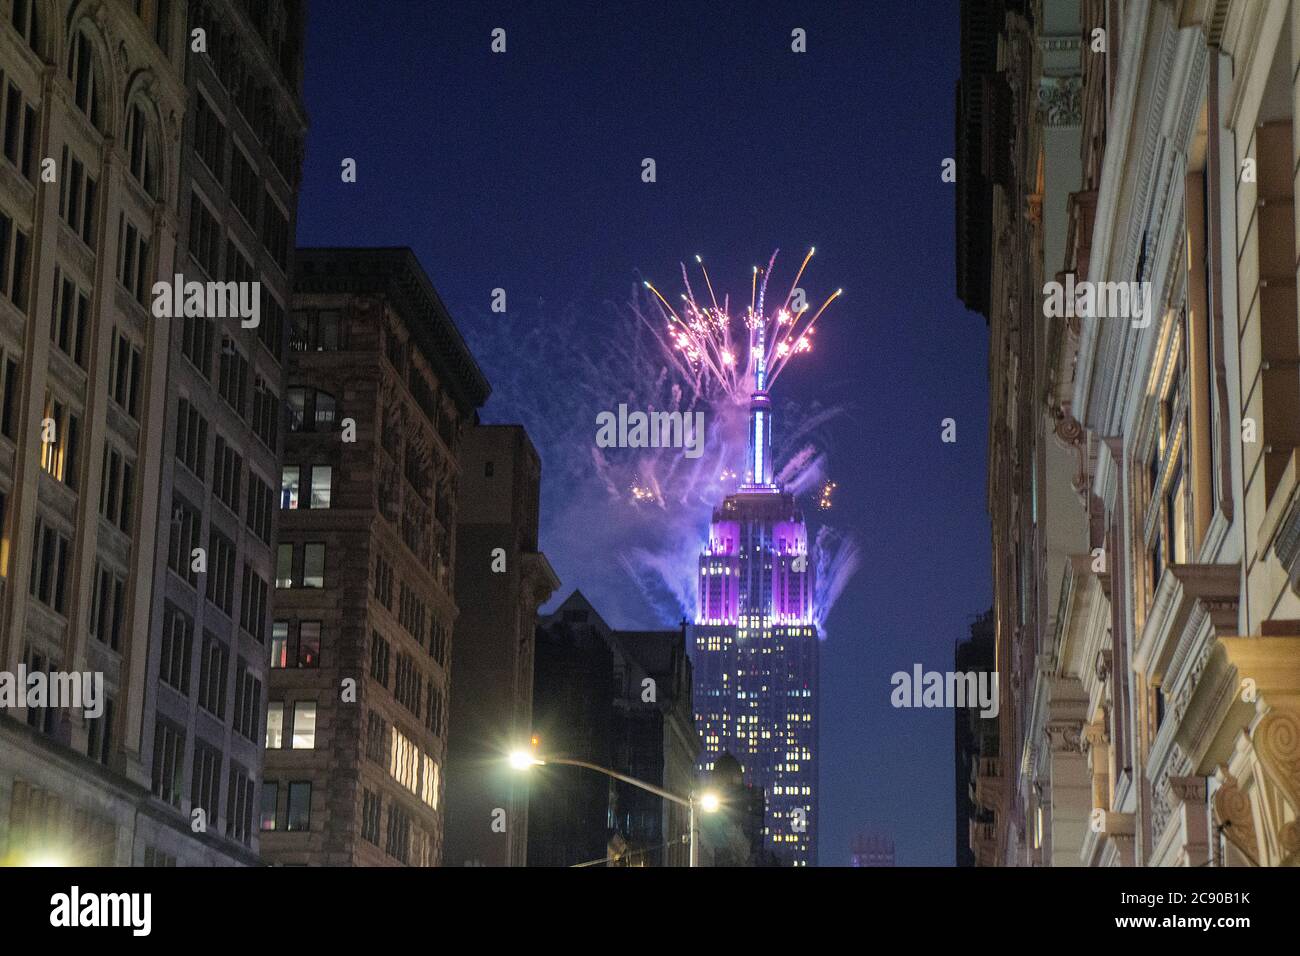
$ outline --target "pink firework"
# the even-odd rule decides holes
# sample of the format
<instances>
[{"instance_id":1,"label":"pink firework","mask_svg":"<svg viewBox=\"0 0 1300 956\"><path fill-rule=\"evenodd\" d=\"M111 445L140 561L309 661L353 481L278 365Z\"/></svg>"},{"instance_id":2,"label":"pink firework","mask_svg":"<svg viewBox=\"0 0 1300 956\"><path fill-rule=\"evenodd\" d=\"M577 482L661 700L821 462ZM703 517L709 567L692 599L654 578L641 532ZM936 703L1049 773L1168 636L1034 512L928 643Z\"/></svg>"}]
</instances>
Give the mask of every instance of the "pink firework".
<instances>
[{"instance_id":1,"label":"pink firework","mask_svg":"<svg viewBox=\"0 0 1300 956\"><path fill-rule=\"evenodd\" d=\"M705 380L713 380L738 404L747 402L755 391L767 391L794 356L811 350L814 327L825 310L844 290L836 289L814 313L797 285L815 251L814 247L807 252L781 305L768 314L768 288L778 251L774 251L766 269L753 268L750 303L739 320L731 315L729 295L719 303L701 258L696 256L708 294L708 304L701 304L694 293L685 264L681 265L684 289L679 309L675 309L651 282L644 283L658 300L663 327L641 316L682 375L699 389Z\"/></svg>"}]
</instances>

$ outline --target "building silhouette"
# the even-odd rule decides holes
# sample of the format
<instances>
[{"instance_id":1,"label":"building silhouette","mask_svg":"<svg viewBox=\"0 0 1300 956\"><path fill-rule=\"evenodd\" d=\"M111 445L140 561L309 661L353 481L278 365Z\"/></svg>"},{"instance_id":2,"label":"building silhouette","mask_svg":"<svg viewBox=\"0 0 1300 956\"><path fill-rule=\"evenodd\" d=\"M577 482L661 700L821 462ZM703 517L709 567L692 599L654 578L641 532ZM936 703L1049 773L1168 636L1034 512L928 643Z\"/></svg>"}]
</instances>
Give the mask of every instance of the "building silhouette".
<instances>
[{"instance_id":1,"label":"building silhouette","mask_svg":"<svg viewBox=\"0 0 1300 956\"><path fill-rule=\"evenodd\" d=\"M650 631L614 631L579 591L575 591L551 614L539 620L535 655L533 724L541 753L580 759L650 783L685 798L692 792L700 744L693 725L691 667L682 630ZM528 865L533 866L567 866L596 863L632 866L688 866L689 817L687 807L587 769L550 764L533 768L529 775Z\"/></svg>"},{"instance_id":2,"label":"building silhouette","mask_svg":"<svg viewBox=\"0 0 1300 956\"><path fill-rule=\"evenodd\" d=\"M858 834L851 842L850 867L857 868L893 867L895 863L895 848L893 840L888 837L877 834Z\"/></svg>"},{"instance_id":3,"label":"building silhouette","mask_svg":"<svg viewBox=\"0 0 1300 956\"><path fill-rule=\"evenodd\" d=\"M978 708L956 708L954 712L955 780L955 865L961 867L977 865L975 846L988 846L980 836L981 827L986 831L992 826L997 805L996 794L987 789L989 782L1001 778L988 761L998 761L998 728L996 718L982 718ZM995 668L992 609L971 621L969 638L956 644L954 669L957 673L992 672Z\"/></svg>"},{"instance_id":4,"label":"building silhouette","mask_svg":"<svg viewBox=\"0 0 1300 956\"><path fill-rule=\"evenodd\" d=\"M702 815L699 822L701 844L700 865L719 867L789 866L789 862L772 853L767 847L765 837L765 796L763 790L745 782L743 768L730 753L723 753L715 762L705 788L717 794L720 803L718 811Z\"/></svg>"},{"instance_id":5,"label":"building silhouette","mask_svg":"<svg viewBox=\"0 0 1300 956\"><path fill-rule=\"evenodd\" d=\"M529 746L533 720L533 679L537 610L561 584L538 547L541 462L524 429L514 425L477 425L467 429L462 442L457 553L456 601L459 612L454 629L446 794L448 824L444 865L524 866L526 862L528 826L527 777L511 769L506 758L511 750ZM503 811L504 819L494 827L494 815Z\"/></svg>"}]
</instances>

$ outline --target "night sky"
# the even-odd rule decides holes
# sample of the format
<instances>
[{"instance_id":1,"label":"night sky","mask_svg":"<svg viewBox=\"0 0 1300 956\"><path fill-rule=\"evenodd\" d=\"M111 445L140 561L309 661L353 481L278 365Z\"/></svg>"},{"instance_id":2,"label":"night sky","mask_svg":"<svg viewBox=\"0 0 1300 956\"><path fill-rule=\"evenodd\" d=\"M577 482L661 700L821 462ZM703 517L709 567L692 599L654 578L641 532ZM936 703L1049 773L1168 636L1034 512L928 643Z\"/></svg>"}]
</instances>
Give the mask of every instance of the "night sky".
<instances>
[{"instance_id":1,"label":"night sky","mask_svg":"<svg viewBox=\"0 0 1300 956\"><path fill-rule=\"evenodd\" d=\"M892 709L889 676L914 664L949 671L954 645L991 600L988 518L985 509L987 329L954 298L953 185L940 182L940 162L952 154L959 36L957 0L873 0L869 3L471 3L311 0L306 53L306 101L310 122L298 224L300 245L412 246L469 342L526 340L564 317L580 332L615 321L610 311L644 274L676 290L679 261L704 254L715 285L746 296L751 266L780 248L785 283L809 244L818 248L805 283L812 298L843 286L845 293L819 325L815 350L781 377L776 398L812 399L846 408L821 434L837 485L833 523L857 537L865 560L829 617L821 662L821 864L847 865L851 836L865 830L894 838L899 865L951 865L953 858L953 712ZM569 592L577 586L619 626L672 627L676 617L644 600L633 583L610 584L568 538L545 530L542 545ZM530 422L538 394L567 387L533 356L502 351L478 356L495 389L483 419ZM536 433L546 480L582 449L551 447ZM358 183L340 182L341 158L357 159ZM507 314L489 312L492 289L507 289ZM957 443L940 443L940 421L957 419ZM507 54L489 52L494 27L507 30ZM806 29L808 53L791 53L791 30ZM640 181L644 157L656 159L657 183ZM553 480L544 490L544 504L565 493Z\"/></svg>"}]
</instances>

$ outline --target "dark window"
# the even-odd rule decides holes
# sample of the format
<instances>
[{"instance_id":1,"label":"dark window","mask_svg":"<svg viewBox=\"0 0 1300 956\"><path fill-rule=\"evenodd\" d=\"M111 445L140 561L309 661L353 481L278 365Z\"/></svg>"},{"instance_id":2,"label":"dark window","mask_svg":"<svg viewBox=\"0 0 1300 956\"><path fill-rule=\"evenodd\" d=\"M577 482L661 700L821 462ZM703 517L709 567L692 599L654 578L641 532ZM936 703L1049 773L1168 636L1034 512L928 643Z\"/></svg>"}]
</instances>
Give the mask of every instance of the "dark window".
<instances>
[{"instance_id":1,"label":"dark window","mask_svg":"<svg viewBox=\"0 0 1300 956\"><path fill-rule=\"evenodd\" d=\"M267 582L249 565L244 563L241 585L241 606L240 623L242 628L260 642L264 641L265 621L269 606Z\"/></svg>"},{"instance_id":2,"label":"dark window","mask_svg":"<svg viewBox=\"0 0 1300 956\"><path fill-rule=\"evenodd\" d=\"M226 835L247 846L251 839L253 819L254 784L250 775L240 766L232 763L229 778Z\"/></svg>"},{"instance_id":3,"label":"dark window","mask_svg":"<svg viewBox=\"0 0 1300 956\"><path fill-rule=\"evenodd\" d=\"M380 828L380 821L382 806L380 795L368 789L363 789L363 797L361 831L362 838L374 845L379 846Z\"/></svg>"},{"instance_id":4,"label":"dark window","mask_svg":"<svg viewBox=\"0 0 1300 956\"><path fill-rule=\"evenodd\" d=\"M186 398L180 398L178 405L176 448L176 457L203 482L206 475L206 444L208 424L197 409Z\"/></svg>"},{"instance_id":5,"label":"dark window","mask_svg":"<svg viewBox=\"0 0 1300 956\"><path fill-rule=\"evenodd\" d=\"M144 111L140 105L134 103L129 110L127 128L128 168L131 174L144 189L149 196L159 199L157 175L157 158L154 144Z\"/></svg>"},{"instance_id":6,"label":"dark window","mask_svg":"<svg viewBox=\"0 0 1300 956\"><path fill-rule=\"evenodd\" d=\"M68 578L70 571L70 543L66 537L44 523L43 519L37 516L33 538L34 543L29 594L58 613L65 614L67 609Z\"/></svg>"},{"instance_id":7,"label":"dark window","mask_svg":"<svg viewBox=\"0 0 1300 956\"><path fill-rule=\"evenodd\" d=\"M260 727L262 682L248 669L246 661L237 658L235 697L234 730L249 740L257 741Z\"/></svg>"},{"instance_id":8,"label":"dark window","mask_svg":"<svg viewBox=\"0 0 1300 956\"><path fill-rule=\"evenodd\" d=\"M382 638L378 631L372 632L370 676L386 688L388 685L390 650L388 642Z\"/></svg>"},{"instance_id":9,"label":"dark window","mask_svg":"<svg viewBox=\"0 0 1300 956\"><path fill-rule=\"evenodd\" d=\"M87 718L88 733L87 756L105 766L109 764L112 751L112 739L114 702L112 698L105 698L102 713L98 718Z\"/></svg>"},{"instance_id":10,"label":"dark window","mask_svg":"<svg viewBox=\"0 0 1300 956\"><path fill-rule=\"evenodd\" d=\"M193 632L193 623L189 616L169 604L165 604L159 670L159 679L184 695L188 696Z\"/></svg>"},{"instance_id":11,"label":"dark window","mask_svg":"<svg viewBox=\"0 0 1300 956\"><path fill-rule=\"evenodd\" d=\"M153 794L174 807L180 808L185 739L183 732L163 720L156 723L152 770L152 790Z\"/></svg>"},{"instance_id":12,"label":"dark window","mask_svg":"<svg viewBox=\"0 0 1300 956\"><path fill-rule=\"evenodd\" d=\"M272 831L278 829L279 822L278 817L278 805L279 787L277 781L264 780L261 793L260 830L265 831Z\"/></svg>"},{"instance_id":13,"label":"dark window","mask_svg":"<svg viewBox=\"0 0 1300 956\"><path fill-rule=\"evenodd\" d=\"M85 357L84 350L90 298L56 267L54 280L50 338L52 343L81 367L85 369Z\"/></svg>"},{"instance_id":14,"label":"dark window","mask_svg":"<svg viewBox=\"0 0 1300 956\"><path fill-rule=\"evenodd\" d=\"M96 565L89 628L91 635L114 651L118 649L125 618L125 581L101 565Z\"/></svg>"},{"instance_id":15,"label":"dark window","mask_svg":"<svg viewBox=\"0 0 1300 956\"><path fill-rule=\"evenodd\" d=\"M98 89L99 73L97 65L94 61L93 46L88 36L83 32L78 32L73 39L71 54L68 60L67 75L74 85L74 103L90 120L95 127L99 129L101 122L101 96Z\"/></svg>"},{"instance_id":16,"label":"dark window","mask_svg":"<svg viewBox=\"0 0 1300 956\"><path fill-rule=\"evenodd\" d=\"M235 545L214 528L210 530L207 572L207 598L229 616L233 616L233 602Z\"/></svg>"},{"instance_id":17,"label":"dark window","mask_svg":"<svg viewBox=\"0 0 1300 956\"><path fill-rule=\"evenodd\" d=\"M219 276L220 234L220 225L207 206L197 193L191 193L189 232L189 250L192 257L205 271L211 279Z\"/></svg>"},{"instance_id":18,"label":"dark window","mask_svg":"<svg viewBox=\"0 0 1300 956\"><path fill-rule=\"evenodd\" d=\"M191 799L192 808L206 810L208 821L215 822L219 811L219 787L222 763L222 752L197 739L194 748Z\"/></svg>"},{"instance_id":19,"label":"dark window","mask_svg":"<svg viewBox=\"0 0 1300 956\"><path fill-rule=\"evenodd\" d=\"M177 496L173 501L171 521L171 533L169 539L168 566L179 576L197 589L198 573L193 568L192 554L194 549L199 547L201 528L201 517L198 511Z\"/></svg>"},{"instance_id":20,"label":"dark window","mask_svg":"<svg viewBox=\"0 0 1300 956\"><path fill-rule=\"evenodd\" d=\"M411 826L409 814L396 802L390 804L389 810L385 853L404 864L409 862L410 834Z\"/></svg>"},{"instance_id":21,"label":"dark window","mask_svg":"<svg viewBox=\"0 0 1300 956\"><path fill-rule=\"evenodd\" d=\"M20 371L16 358L6 357L3 364L3 382L0 391L0 433L12 440L16 440L19 401L18 391Z\"/></svg>"},{"instance_id":22,"label":"dark window","mask_svg":"<svg viewBox=\"0 0 1300 956\"><path fill-rule=\"evenodd\" d=\"M264 192L262 237L264 245L282 271L287 271L289 243L289 227L287 218L269 192Z\"/></svg>"},{"instance_id":23,"label":"dark window","mask_svg":"<svg viewBox=\"0 0 1300 956\"><path fill-rule=\"evenodd\" d=\"M310 829L311 809L311 783L306 781L297 781L289 783L288 800L288 810L286 830L291 831L305 831Z\"/></svg>"},{"instance_id":24,"label":"dark window","mask_svg":"<svg viewBox=\"0 0 1300 956\"><path fill-rule=\"evenodd\" d=\"M224 707L226 694L229 653L225 645L214 636L205 631L200 676L199 705L215 716L224 719Z\"/></svg>"}]
</instances>

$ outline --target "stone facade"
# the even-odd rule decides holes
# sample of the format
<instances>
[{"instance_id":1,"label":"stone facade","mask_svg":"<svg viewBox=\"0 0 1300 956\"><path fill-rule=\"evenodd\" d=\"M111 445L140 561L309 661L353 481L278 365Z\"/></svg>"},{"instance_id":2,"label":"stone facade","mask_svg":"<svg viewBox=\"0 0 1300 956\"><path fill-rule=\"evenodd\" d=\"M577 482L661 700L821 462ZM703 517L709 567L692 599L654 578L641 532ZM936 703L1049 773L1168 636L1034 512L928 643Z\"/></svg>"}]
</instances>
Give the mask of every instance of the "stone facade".
<instances>
[{"instance_id":1,"label":"stone facade","mask_svg":"<svg viewBox=\"0 0 1300 956\"><path fill-rule=\"evenodd\" d=\"M167 373L160 468L140 476L148 488L161 483L158 546L153 562L155 588L148 628L151 635L145 702L144 758L156 793L174 761L183 783L171 806L188 817L202 807L209 829L254 855L258 848L257 818L267 679L267 634L276 537L275 486L283 440L286 328L301 153L306 121L301 100L303 5L292 2L263 3L206 0L187 4L187 43L201 30L206 52L188 59L176 271L187 281L260 282L259 325L244 329L238 317L175 317L165 354ZM207 570L196 574L185 573L194 547L203 549Z\"/></svg>"},{"instance_id":2,"label":"stone facade","mask_svg":"<svg viewBox=\"0 0 1300 956\"><path fill-rule=\"evenodd\" d=\"M265 781L261 818L263 858L284 865L439 865L442 859L449 681L453 629L459 612L454 597L460 459L463 436L489 389L425 274L410 249L299 249L288 351L288 421L278 500L280 521L273 604Z\"/></svg>"},{"instance_id":3,"label":"stone facade","mask_svg":"<svg viewBox=\"0 0 1300 956\"><path fill-rule=\"evenodd\" d=\"M297 181L297 144L304 122L297 99L301 54L302 4L273 4L9 0L0 5L0 67L6 88L4 161L0 161L0 274L0 615L0 668L102 672L111 706L95 721L74 710L0 714L0 855L19 863L35 845L66 862L126 865L254 863L256 837L213 801L203 827L194 827L194 728L201 638L179 642L167 674L188 691L160 708L159 624L169 583L163 571L169 542L178 321L155 319L150 310L154 281L190 272L185 213L193 193L194 84L217 68L215 44L198 51L189 41L200 10L209 35L228 34L255 64L242 83L267 71L268 20L277 22L273 105L284 112L279 145L289 148L275 199L292 223ZM227 797L228 772L241 760L238 805L251 807L259 769L255 742L232 740L230 712L209 726L204 791ZM156 773L157 716L164 710L173 723L165 774ZM240 136L255 163L262 162L261 126ZM245 229L248 254L265 257L259 232ZM285 291L287 259L266 280L273 290ZM205 599L191 587L185 612L193 621ZM100 836L80 847L71 836L85 830Z\"/></svg>"},{"instance_id":4,"label":"stone facade","mask_svg":"<svg viewBox=\"0 0 1300 956\"><path fill-rule=\"evenodd\" d=\"M1158 3L1042 2L1006 5L996 25L1006 54L998 65L1008 87L1044 86L1052 51L1075 39L1074 71L1079 87L1074 166L1053 161L1046 140L1062 114L1044 106L1022 114L1014 135L996 143L1023 172L998 197L992 274L1035 273L1020 294L991 296L994 382L989 499L994 518L998 657L1005 696L998 739L1004 788L991 838L993 863L1040 865L1295 865L1300 783L1295 776L1300 616L1294 553L1300 413L1295 285L1295 74L1300 8L1289 0ZM1148 284L1150 309L1120 316L1049 314L1043 281ZM1014 349L1036 335L1034 377L1023 381ZM1055 189L1052 172L1069 172Z\"/></svg>"}]
</instances>

